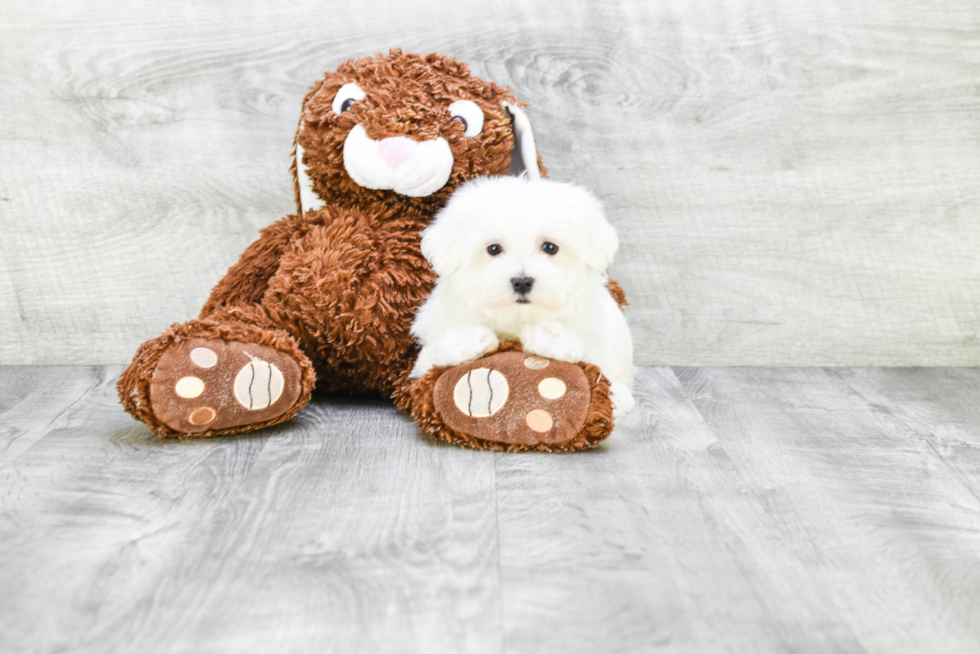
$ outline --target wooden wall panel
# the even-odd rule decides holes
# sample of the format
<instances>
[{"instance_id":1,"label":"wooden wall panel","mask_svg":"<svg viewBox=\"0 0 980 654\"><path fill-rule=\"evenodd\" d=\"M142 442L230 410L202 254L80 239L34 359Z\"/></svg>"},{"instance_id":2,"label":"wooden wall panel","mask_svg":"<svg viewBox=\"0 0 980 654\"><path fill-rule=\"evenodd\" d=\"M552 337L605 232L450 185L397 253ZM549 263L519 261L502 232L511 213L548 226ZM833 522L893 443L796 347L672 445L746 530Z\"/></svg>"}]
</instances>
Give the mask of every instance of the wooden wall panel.
<instances>
[{"instance_id":1,"label":"wooden wall panel","mask_svg":"<svg viewBox=\"0 0 980 654\"><path fill-rule=\"evenodd\" d=\"M410 51L443 51L470 62L477 74L514 87L529 102L540 147L555 178L585 183L603 198L625 244L613 269L630 296L638 363L682 365L980 365L978 286L980 279L980 6L972 0L944 2L738 0L592 3L581 0L487 3L262 1L211 3L90 0L73 4L15 0L0 8L0 362L14 364L95 364L127 361L140 341L196 314L209 289L263 226L292 211L288 151L305 87L343 60L398 45Z\"/></svg>"}]
</instances>

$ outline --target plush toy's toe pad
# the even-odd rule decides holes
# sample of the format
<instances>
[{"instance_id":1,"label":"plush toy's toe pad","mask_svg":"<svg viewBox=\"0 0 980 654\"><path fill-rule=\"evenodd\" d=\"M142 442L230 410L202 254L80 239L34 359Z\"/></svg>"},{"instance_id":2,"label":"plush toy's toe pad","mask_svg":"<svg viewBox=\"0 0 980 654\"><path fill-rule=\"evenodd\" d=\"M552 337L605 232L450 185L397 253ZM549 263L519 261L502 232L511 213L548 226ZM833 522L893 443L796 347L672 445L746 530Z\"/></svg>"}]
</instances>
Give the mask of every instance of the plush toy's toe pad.
<instances>
[{"instance_id":1,"label":"plush toy's toe pad","mask_svg":"<svg viewBox=\"0 0 980 654\"><path fill-rule=\"evenodd\" d=\"M154 416L175 431L191 434L227 429L266 422L284 414L295 405L301 394L301 371L299 365L289 356L271 347L249 343L216 339L194 338L178 344L163 354L156 367L150 385L150 399Z\"/></svg>"},{"instance_id":2,"label":"plush toy's toe pad","mask_svg":"<svg viewBox=\"0 0 980 654\"><path fill-rule=\"evenodd\" d=\"M573 439L583 427L589 412L591 389L585 373L579 365L532 356L519 351L504 351L448 370L439 377L433 389L435 409L446 426L456 432L485 441L524 446L547 445L562 443Z\"/></svg>"}]
</instances>

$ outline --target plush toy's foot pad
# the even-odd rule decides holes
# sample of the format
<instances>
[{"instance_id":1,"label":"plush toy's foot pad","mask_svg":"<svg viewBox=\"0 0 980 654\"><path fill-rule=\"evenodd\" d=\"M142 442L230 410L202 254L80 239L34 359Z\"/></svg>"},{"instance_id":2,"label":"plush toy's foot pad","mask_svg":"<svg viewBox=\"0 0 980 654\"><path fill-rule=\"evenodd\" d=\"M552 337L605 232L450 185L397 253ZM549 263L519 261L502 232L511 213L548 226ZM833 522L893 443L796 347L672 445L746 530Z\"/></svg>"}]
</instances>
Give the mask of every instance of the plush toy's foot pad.
<instances>
[{"instance_id":1,"label":"plush toy's foot pad","mask_svg":"<svg viewBox=\"0 0 980 654\"><path fill-rule=\"evenodd\" d=\"M528 355L519 351L505 351L447 370L438 378L433 389L435 409L446 426L452 431L483 441L519 446L523 449L540 445L551 446L572 441L585 425L590 406L591 388L585 373L579 365Z\"/></svg>"},{"instance_id":2,"label":"plush toy's foot pad","mask_svg":"<svg viewBox=\"0 0 980 654\"><path fill-rule=\"evenodd\" d=\"M301 394L301 368L291 357L271 347L249 343L217 339L193 338L172 347L161 356L150 383L150 399L153 413L159 421L176 431L189 434L217 431L270 421L284 414L295 405Z\"/></svg>"}]
</instances>

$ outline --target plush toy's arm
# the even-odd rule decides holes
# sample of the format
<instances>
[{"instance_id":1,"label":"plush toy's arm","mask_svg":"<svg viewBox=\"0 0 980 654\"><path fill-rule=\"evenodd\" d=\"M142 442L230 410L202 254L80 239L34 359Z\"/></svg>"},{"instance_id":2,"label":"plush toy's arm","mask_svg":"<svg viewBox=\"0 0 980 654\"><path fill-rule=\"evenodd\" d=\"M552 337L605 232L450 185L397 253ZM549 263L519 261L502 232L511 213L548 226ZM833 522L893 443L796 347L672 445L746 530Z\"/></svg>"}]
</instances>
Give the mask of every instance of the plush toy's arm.
<instances>
[{"instance_id":1,"label":"plush toy's arm","mask_svg":"<svg viewBox=\"0 0 980 654\"><path fill-rule=\"evenodd\" d=\"M269 281L279 268L280 259L289 243L302 234L308 221L296 216L289 216L261 230L259 239L248 246L239 259L213 289L200 314L203 319L218 309L224 307L259 303L267 290Z\"/></svg>"},{"instance_id":2,"label":"plush toy's arm","mask_svg":"<svg viewBox=\"0 0 980 654\"><path fill-rule=\"evenodd\" d=\"M616 280L610 278L607 282L607 288L619 307L622 308L629 305L626 298L626 294Z\"/></svg>"}]
</instances>

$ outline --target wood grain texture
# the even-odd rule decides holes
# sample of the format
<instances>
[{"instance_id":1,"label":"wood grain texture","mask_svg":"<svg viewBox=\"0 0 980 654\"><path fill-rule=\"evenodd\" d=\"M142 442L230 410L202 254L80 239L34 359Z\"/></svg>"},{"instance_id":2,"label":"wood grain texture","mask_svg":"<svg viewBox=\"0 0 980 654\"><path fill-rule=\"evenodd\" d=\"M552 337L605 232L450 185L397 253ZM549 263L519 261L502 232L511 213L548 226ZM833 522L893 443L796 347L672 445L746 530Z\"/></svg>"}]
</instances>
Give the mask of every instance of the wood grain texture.
<instances>
[{"instance_id":1,"label":"wood grain texture","mask_svg":"<svg viewBox=\"0 0 980 654\"><path fill-rule=\"evenodd\" d=\"M126 362L138 343L197 313L209 289L262 227L293 210L288 155L301 97L309 84L347 58L395 46L416 51L443 51L472 63L475 73L513 87L529 102L540 147L555 178L584 183L601 195L624 243L613 272L627 290L639 364L687 365L980 365L980 257L980 101L975 84L980 62L980 7L973 1L725 0L655 3L627 0L476 3L396 2L348 3L243 1L211 3L89 0L83 3L15 0L5 3L0 24L0 225L0 361L8 363L87 364Z\"/></svg>"},{"instance_id":2,"label":"wood grain texture","mask_svg":"<svg viewBox=\"0 0 980 654\"><path fill-rule=\"evenodd\" d=\"M1 421L36 436L28 449L0 451L0 651L147 652L255 651L418 652L495 652L499 626L493 455L450 448L426 448L410 419L381 402L319 402L285 427L268 429L261 436L178 442L161 441L118 409L113 385L118 369L56 369L72 384L52 385L42 368L3 368L0 372ZM23 415L33 411L37 427L28 431ZM49 405L40 407L32 398L48 392Z\"/></svg>"},{"instance_id":3,"label":"wood grain texture","mask_svg":"<svg viewBox=\"0 0 980 654\"><path fill-rule=\"evenodd\" d=\"M0 368L0 652L401 652L585 653L604 652L976 652L980 638L980 371L972 369L881 369L644 368L637 381L637 410L596 450L572 455L502 454L468 451L425 440L408 419L384 403L318 398L292 422L250 436L163 442L122 412L114 397L115 366L80 368Z\"/></svg>"}]
</instances>

